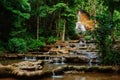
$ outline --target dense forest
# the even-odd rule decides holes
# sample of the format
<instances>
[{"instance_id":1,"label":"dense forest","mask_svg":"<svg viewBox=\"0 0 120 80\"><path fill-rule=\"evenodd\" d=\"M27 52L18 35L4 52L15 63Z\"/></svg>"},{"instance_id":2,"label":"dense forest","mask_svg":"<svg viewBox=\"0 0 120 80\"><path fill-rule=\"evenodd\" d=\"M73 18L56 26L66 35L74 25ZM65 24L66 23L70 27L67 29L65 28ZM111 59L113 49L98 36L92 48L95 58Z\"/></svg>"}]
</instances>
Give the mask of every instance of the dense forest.
<instances>
[{"instance_id":1,"label":"dense forest","mask_svg":"<svg viewBox=\"0 0 120 80\"><path fill-rule=\"evenodd\" d=\"M115 47L113 46L117 43L115 42L120 40L120 31L119 33L120 27L120 0L0 0L0 49L0 53L10 52L13 53L19 52L17 53L27 52L32 50L36 51L38 50L42 50L42 47L46 46L47 44L51 44L55 42L57 40L69 40L74 39L78 35L75 31L76 21L77 23L77 18L76 14L77 10L84 10L88 12L90 16L90 18L96 20L98 24L95 30L89 32L88 35L95 37L99 45L99 49L105 64L106 63L110 61L113 64L119 63L120 59L120 52L119 54L120 49L113 48Z\"/></svg>"}]
</instances>

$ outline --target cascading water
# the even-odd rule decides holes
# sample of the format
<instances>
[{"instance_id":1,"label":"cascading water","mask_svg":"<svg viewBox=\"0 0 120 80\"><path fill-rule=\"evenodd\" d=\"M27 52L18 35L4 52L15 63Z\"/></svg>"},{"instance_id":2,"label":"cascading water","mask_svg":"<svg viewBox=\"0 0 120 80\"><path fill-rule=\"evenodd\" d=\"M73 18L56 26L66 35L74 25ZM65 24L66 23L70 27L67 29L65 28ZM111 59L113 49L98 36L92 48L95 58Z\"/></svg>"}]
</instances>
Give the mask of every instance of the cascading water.
<instances>
[{"instance_id":1,"label":"cascading water","mask_svg":"<svg viewBox=\"0 0 120 80\"><path fill-rule=\"evenodd\" d=\"M58 45L58 49L61 49L61 47L62 46Z\"/></svg>"},{"instance_id":2,"label":"cascading water","mask_svg":"<svg viewBox=\"0 0 120 80\"><path fill-rule=\"evenodd\" d=\"M91 67L92 67L92 59L90 58L88 65Z\"/></svg>"},{"instance_id":3,"label":"cascading water","mask_svg":"<svg viewBox=\"0 0 120 80\"><path fill-rule=\"evenodd\" d=\"M55 78L63 78L63 76L61 75L55 75L54 69L52 72L53 75L52 76L53 80L55 80Z\"/></svg>"},{"instance_id":4,"label":"cascading water","mask_svg":"<svg viewBox=\"0 0 120 80\"><path fill-rule=\"evenodd\" d=\"M26 61L27 60L29 59L27 58L26 56L22 59Z\"/></svg>"},{"instance_id":5,"label":"cascading water","mask_svg":"<svg viewBox=\"0 0 120 80\"><path fill-rule=\"evenodd\" d=\"M59 64L59 59L60 58L56 57L54 59L54 64Z\"/></svg>"},{"instance_id":6,"label":"cascading water","mask_svg":"<svg viewBox=\"0 0 120 80\"><path fill-rule=\"evenodd\" d=\"M77 33L79 33L81 31L83 33L87 32L86 31L85 26L79 22L76 23L76 28L75 28Z\"/></svg>"},{"instance_id":7,"label":"cascading water","mask_svg":"<svg viewBox=\"0 0 120 80\"><path fill-rule=\"evenodd\" d=\"M28 61L36 61L37 60L35 56L33 57L26 57L26 55L23 59L23 60Z\"/></svg>"},{"instance_id":8,"label":"cascading water","mask_svg":"<svg viewBox=\"0 0 120 80\"><path fill-rule=\"evenodd\" d=\"M74 29L76 29L76 33L83 32L81 33L85 33L86 32L86 28L85 27L81 22L81 17L80 19L81 14L80 10L77 15L78 19L76 24L76 28Z\"/></svg>"},{"instance_id":9,"label":"cascading water","mask_svg":"<svg viewBox=\"0 0 120 80\"><path fill-rule=\"evenodd\" d=\"M61 64L65 64L64 60L66 59L62 56L61 59Z\"/></svg>"},{"instance_id":10,"label":"cascading water","mask_svg":"<svg viewBox=\"0 0 120 80\"><path fill-rule=\"evenodd\" d=\"M89 59L89 62L88 63L90 67L92 66L92 62L93 54L89 52L88 51L87 55Z\"/></svg>"},{"instance_id":11,"label":"cascading water","mask_svg":"<svg viewBox=\"0 0 120 80\"><path fill-rule=\"evenodd\" d=\"M35 56L33 58L34 61L37 60Z\"/></svg>"},{"instance_id":12,"label":"cascading water","mask_svg":"<svg viewBox=\"0 0 120 80\"><path fill-rule=\"evenodd\" d=\"M45 61L47 61L47 57L45 55L44 60Z\"/></svg>"},{"instance_id":13,"label":"cascading water","mask_svg":"<svg viewBox=\"0 0 120 80\"><path fill-rule=\"evenodd\" d=\"M50 56L48 61L51 62L52 62L52 60Z\"/></svg>"}]
</instances>

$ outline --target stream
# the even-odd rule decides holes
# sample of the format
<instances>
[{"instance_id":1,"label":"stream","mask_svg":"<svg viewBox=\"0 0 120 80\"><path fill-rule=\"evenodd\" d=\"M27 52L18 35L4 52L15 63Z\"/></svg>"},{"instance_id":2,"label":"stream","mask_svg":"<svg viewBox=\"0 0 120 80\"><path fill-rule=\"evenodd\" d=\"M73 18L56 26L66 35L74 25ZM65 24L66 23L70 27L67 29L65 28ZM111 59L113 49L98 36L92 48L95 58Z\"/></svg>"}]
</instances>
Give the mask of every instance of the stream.
<instances>
[{"instance_id":1,"label":"stream","mask_svg":"<svg viewBox=\"0 0 120 80\"><path fill-rule=\"evenodd\" d=\"M118 74L106 73L107 74L103 73L71 73L67 74L64 74L62 78L60 77L61 78L57 77L59 78L50 77L42 79L43 80L120 80L120 76ZM39 80L40 80L40 79L39 78Z\"/></svg>"},{"instance_id":2,"label":"stream","mask_svg":"<svg viewBox=\"0 0 120 80\"><path fill-rule=\"evenodd\" d=\"M53 70L61 66L70 65L87 66L91 67L92 66L99 66L99 56L96 51L97 51L96 46L94 43L89 43L83 42L79 41L81 42L71 42L67 43L68 45L64 47L58 46L58 48L55 47L55 50L58 50L59 53L62 49L64 52L64 49L68 50L69 52L68 51L69 54L62 53L61 55L48 55L50 56L44 55L38 55L35 57L36 56L28 57L26 56L19 60L14 59L12 60L1 60L0 63L4 65L10 64L23 61L35 61L40 59L41 60L45 61L45 63L42 70L45 71ZM34 79L35 80L120 80L120 78L119 74L111 73L99 73L93 72L95 73L91 72L92 73L88 72L80 72L73 70L75 71L68 71L63 73L65 74L61 74L59 75L54 73L54 70L51 75L50 77L46 76L43 78L38 79L40 78ZM9 77L10 78L0 78L0 80L20 80L18 79L17 79ZM81 62L82 59L82 64ZM51 62L52 60L52 64ZM54 52L54 49L53 50Z\"/></svg>"}]
</instances>

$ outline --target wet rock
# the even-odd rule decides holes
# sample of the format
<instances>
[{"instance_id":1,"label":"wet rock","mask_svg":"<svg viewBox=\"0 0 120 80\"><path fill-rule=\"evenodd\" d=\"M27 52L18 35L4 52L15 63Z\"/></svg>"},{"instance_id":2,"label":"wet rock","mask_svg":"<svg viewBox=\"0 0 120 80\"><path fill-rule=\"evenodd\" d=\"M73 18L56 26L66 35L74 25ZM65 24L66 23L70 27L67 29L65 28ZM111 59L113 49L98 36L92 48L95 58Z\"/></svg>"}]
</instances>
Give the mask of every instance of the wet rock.
<instances>
[{"instance_id":1,"label":"wet rock","mask_svg":"<svg viewBox=\"0 0 120 80\"><path fill-rule=\"evenodd\" d=\"M25 61L17 63L15 63L11 65L12 69L13 69L11 73L14 75L19 76L17 77L27 76L25 77L30 77L38 75L40 75L42 72L43 65L42 67L43 63L41 60L37 60L39 61Z\"/></svg>"},{"instance_id":2,"label":"wet rock","mask_svg":"<svg viewBox=\"0 0 120 80\"><path fill-rule=\"evenodd\" d=\"M40 60L38 61L25 61L18 63L13 64L12 66L19 68L21 70L33 71L42 69L42 65L41 67L42 61Z\"/></svg>"},{"instance_id":3,"label":"wet rock","mask_svg":"<svg viewBox=\"0 0 120 80\"><path fill-rule=\"evenodd\" d=\"M68 54L70 52L68 50L63 48L63 49L52 48L49 52L51 53L62 54Z\"/></svg>"},{"instance_id":4,"label":"wet rock","mask_svg":"<svg viewBox=\"0 0 120 80\"><path fill-rule=\"evenodd\" d=\"M53 46L54 48L54 45L47 45L43 48L43 52L44 51L48 52Z\"/></svg>"},{"instance_id":5,"label":"wet rock","mask_svg":"<svg viewBox=\"0 0 120 80\"><path fill-rule=\"evenodd\" d=\"M89 61L89 58L86 56L82 55L80 56L70 56L66 57L66 62L71 63L85 63Z\"/></svg>"}]
</instances>

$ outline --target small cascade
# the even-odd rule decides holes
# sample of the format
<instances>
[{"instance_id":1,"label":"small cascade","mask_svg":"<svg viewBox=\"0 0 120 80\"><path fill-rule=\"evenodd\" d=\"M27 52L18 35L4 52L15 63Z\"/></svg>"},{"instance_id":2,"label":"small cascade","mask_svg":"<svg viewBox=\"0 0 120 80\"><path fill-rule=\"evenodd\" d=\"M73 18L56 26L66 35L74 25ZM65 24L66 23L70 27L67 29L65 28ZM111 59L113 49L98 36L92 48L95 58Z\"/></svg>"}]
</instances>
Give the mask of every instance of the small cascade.
<instances>
[{"instance_id":1,"label":"small cascade","mask_svg":"<svg viewBox=\"0 0 120 80\"><path fill-rule=\"evenodd\" d=\"M61 47L62 46L58 45L58 49L61 49Z\"/></svg>"},{"instance_id":2,"label":"small cascade","mask_svg":"<svg viewBox=\"0 0 120 80\"><path fill-rule=\"evenodd\" d=\"M37 60L35 56L34 56L32 60L35 60L33 61Z\"/></svg>"},{"instance_id":3,"label":"small cascade","mask_svg":"<svg viewBox=\"0 0 120 80\"><path fill-rule=\"evenodd\" d=\"M85 43L81 41L79 42L79 46L84 46Z\"/></svg>"},{"instance_id":4,"label":"small cascade","mask_svg":"<svg viewBox=\"0 0 120 80\"><path fill-rule=\"evenodd\" d=\"M60 58L56 57L54 59L54 64L59 64L59 59Z\"/></svg>"},{"instance_id":5,"label":"small cascade","mask_svg":"<svg viewBox=\"0 0 120 80\"><path fill-rule=\"evenodd\" d=\"M47 61L47 57L45 55L44 60L45 61Z\"/></svg>"},{"instance_id":6,"label":"small cascade","mask_svg":"<svg viewBox=\"0 0 120 80\"><path fill-rule=\"evenodd\" d=\"M27 59L28 61L28 56L27 58L26 56L22 59L26 61Z\"/></svg>"},{"instance_id":7,"label":"small cascade","mask_svg":"<svg viewBox=\"0 0 120 80\"><path fill-rule=\"evenodd\" d=\"M79 49L86 49L87 47L86 41L79 41L78 45L79 47Z\"/></svg>"},{"instance_id":8,"label":"small cascade","mask_svg":"<svg viewBox=\"0 0 120 80\"><path fill-rule=\"evenodd\" d=\"M52 76L53 80L56 78L63 78L63 76L61 75L55 75L55 73L53 69L52 71L53 76L52 74Z\"/></svg>"},{"instance_id":9,"label":"small cascade","mask_svg":"<svg viewBox=\"0 0 120 80\"><path fill-rule=\"evenodd\" d=\"M78 54L74 51L70 51L69 55L70 54L71 55L75 55Z\"/></svg>"},{"instance_id":10,"label":"small cascade","mask_svg":"<svg viewBox=\"0 0 120 80\"><path fill-rule=\"evenodd\" d=\"M26 57L26 55L23 59L23 60L28 61L36 61L37 60L35 56L33 57Z\"/></svg>"},{"instance_id":11,"label":"small cascade","mask_svg":"<svg viewBox=\"0 0 120 80\"><path fill-rule=\"evenodd\" d=\"M100 61L98 55L95 60L96 63L95 66L98 66L98 64Z\"/></svg>"},{"instance_id":12,"label":"small cascade","mask_svg":"<svg viewBox=\"0 0 120 80\"><path fill-rule=\"evenodd\" d=\"M64 43L68 46L65 47L67 48L71 47L69 46L69 42L67 41Z\"/></svg>"},{"instance_id":13,"label":"small cascade","mask_svg":"<svg viewBox=\"0 0 120 80\"><path fill-rule=\"evenodd\" d=\"M52 62L52 60L50 56L48 59L49 62Z\"/></svg>"},{"instance_id":14,"label":"small cascade","mask_svg":"<svg viewBox=\"0 0 120 80\"><path fill-rule=\"evenodd\" d=\"M92 60L91 57L88 63L89 66L92 67Z\"/></svg>"},{"instance_id":15,"label":"small cascade","mask_svg":"<svg viewBox=\"0 0 120 80\"><path fill-rule=\"evenodd\" d=\"M65 59L62 55L61 60L61 64L65 64L65 61L64 63Z\"/></svg>"},{"instance_id":16,"label":"small cascade","mask_svg":"<svg viewBox=\"0 0 120 80\"><path fill-rule=\"evenodd\" d=\"M97 62L98 64L99 60L98 56L94 53L92 53L88 52L87 55L89 59L89 64L88 62L89 66L92 66L92 62L96 63L95 64L95 66L98 66Z\"/></svg>"},{"instance_id":17,"label":"small cascade","mask_svg":"<svg viewBox=\"0 0 120 80\"><path fill-rule=\"evenodd\" d=\"M66 60L66 64L68 62L72 63L70 62L80 62L80 63L84 62L86 63L87 61L90 66L93 66L94 63L98 63L99 62L97 58L98 56L98 52L99 50L97 48L97 44L94 44L96 43L92 41L94 40L86 40L86 39L82 37L78 40L71 40L63 42L64 41L59 41L55 43L55 47L53 47L50 51L50 53L54 53L52 54L56 53L55 56L52 57L52 60L53 64L65 64L65 62ZM73 60L74 61L69 61L69 60ZM61 56L58 56L59 55ZM64 60L65 58L65 61Z\"/></svg>"}]
</instances>

